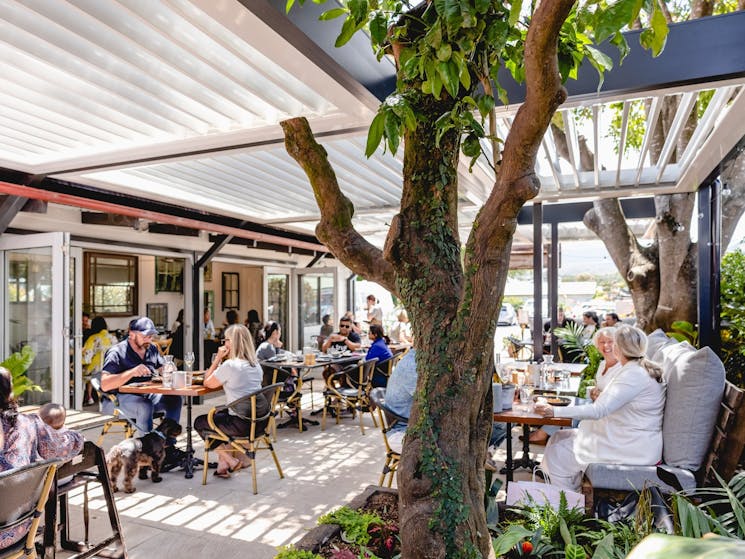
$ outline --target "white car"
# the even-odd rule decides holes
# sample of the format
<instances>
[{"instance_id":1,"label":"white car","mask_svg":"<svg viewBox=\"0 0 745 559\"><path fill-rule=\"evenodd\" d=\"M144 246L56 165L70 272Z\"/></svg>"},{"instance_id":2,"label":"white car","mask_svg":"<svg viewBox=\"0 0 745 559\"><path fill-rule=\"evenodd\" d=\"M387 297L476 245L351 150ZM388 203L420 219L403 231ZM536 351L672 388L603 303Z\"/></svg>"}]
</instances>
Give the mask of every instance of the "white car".
<instances>
[{"instance_id":1,"label":"white car","mask_svg":"<svg viewBox=\"0 0 745 559\"><path fill-rule=\"evenodd\" d=\"M503 303L499 314L498 321L498 326L512 325L516 324L517 320L516 313L514 308L512 304L508 303Z\"/></svg>"}]
</instances>

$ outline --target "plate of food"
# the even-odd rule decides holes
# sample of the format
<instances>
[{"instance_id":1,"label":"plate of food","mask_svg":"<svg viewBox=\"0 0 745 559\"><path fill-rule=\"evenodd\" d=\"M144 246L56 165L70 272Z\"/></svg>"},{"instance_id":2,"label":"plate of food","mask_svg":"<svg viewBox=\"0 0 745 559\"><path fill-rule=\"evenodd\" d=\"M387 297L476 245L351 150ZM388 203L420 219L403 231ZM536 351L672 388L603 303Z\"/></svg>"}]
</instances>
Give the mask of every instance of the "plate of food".
<instances>
[{"instance_id":1,"label":"plate of food","mask_svg":"<svg viewBox=\"0 0 745 559\"><path fill-rule=\"evenodd\" d=\"M572 402L572 398L557 396L549 396L547 395L542 397L544 398L546 403L553 406L568 406Z\"/></svg>"}]
</instances>

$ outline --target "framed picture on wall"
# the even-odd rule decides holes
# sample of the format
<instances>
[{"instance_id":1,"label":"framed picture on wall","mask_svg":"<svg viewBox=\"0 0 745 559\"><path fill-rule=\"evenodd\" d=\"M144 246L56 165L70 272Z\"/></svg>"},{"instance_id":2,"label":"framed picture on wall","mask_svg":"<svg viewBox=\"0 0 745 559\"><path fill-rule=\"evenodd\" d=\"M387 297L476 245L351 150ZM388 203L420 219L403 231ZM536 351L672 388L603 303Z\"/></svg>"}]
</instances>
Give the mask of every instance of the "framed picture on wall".
<instances>
[{"instance_id":1,"label":"framed picture on wall","mask_svg":"<svg viewBox=\"0 0 745 559\"><path fill-rule=\"evenodd\" d=\"M146 303L146 314L153 322L156 328L160 331L167 330L168 328L168 307L167 303Z\"/></svg>"},{"instance_id":2,"label":"framed picture on wall","mask_svg":"<svg viewBox=\"0 0 745 559\"><path fill-rule=\"evenodd\" d=\"M203 278L205 282L211 282L213 277L212 272L212 262L208 262L210 263L207 263L205 267L204 266Z\"/></svg>"},{"instance_id":3,"label":"framed picture on wall","mask_svg":"<svg viewBox=\"0 0 745 559\"><path fill-rule=\"evenodd\" d=\"M183 293L184 259L173 258L169 257L159 257L155 256L155 293L164 292L174 292Z\"/></svg>"}]
</instances>

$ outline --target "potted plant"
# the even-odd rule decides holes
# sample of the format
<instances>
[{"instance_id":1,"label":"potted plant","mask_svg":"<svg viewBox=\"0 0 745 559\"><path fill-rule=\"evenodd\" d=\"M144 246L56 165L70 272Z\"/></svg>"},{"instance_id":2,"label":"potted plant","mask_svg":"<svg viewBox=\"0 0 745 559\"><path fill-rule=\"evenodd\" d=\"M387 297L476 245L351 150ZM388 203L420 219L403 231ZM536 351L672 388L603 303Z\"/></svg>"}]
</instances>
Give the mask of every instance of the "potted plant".
<instances>
[{"instance_id":1,"label":"potted plant","mask_svg":"<svg viewBox=\"0 0 745 559\"><path fill-rule=\"evenodd\" d=\"M18 352L14 352L3 361L0 366L5 368L11 373L14 396L18 399L27 391L42 391L41 387L33 382L28 377L27 372L36 355L31 346L26 345Z\"/></svg>"}]
</instances>

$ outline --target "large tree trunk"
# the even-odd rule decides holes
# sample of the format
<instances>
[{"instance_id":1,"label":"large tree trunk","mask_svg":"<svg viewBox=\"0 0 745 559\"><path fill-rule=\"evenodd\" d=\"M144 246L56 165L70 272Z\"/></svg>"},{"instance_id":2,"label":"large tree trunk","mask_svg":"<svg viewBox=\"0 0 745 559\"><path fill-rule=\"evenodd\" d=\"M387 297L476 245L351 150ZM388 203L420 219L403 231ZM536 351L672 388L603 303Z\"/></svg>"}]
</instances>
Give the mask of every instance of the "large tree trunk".
<instances>
[{"instance_id":1,"label":"large tree trunk","mask_svg":"<svg viewBox=\"0 0 745 559\"><path fill-rule=\"evenodd\" d=\"M495 326L508 271L511 242L520 208L538 193L539 183L534 171L537 151L552 115L567 95L560 81L556 51L558 33L574 0L555 0L541 3L534 14L525 46L526 100L518 112L504 146L500 168L493 191L475 221L461 265L461 248L457 226L459 137L457 132L446 133L437 144L434 125L438 117L453 106L453 100L428 101L418 93L417 128L404 133L404 180L399 214L393 219L383 252L365 243L353 229L351 204L341 193L323 148L315 142L305 118L282 122L287 150L307 172L323 216L316 233L339 259L352 270L381 283L399 295L411 318L417 351L418 384L398 474L403 558L493 557L494 553L486 523L483 503L486 448L492 421L490 360Z\"/></svg>"}]
</instances>

